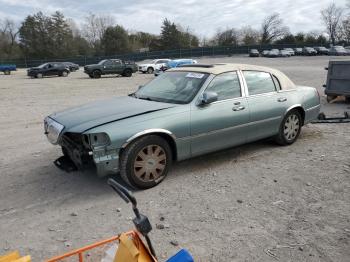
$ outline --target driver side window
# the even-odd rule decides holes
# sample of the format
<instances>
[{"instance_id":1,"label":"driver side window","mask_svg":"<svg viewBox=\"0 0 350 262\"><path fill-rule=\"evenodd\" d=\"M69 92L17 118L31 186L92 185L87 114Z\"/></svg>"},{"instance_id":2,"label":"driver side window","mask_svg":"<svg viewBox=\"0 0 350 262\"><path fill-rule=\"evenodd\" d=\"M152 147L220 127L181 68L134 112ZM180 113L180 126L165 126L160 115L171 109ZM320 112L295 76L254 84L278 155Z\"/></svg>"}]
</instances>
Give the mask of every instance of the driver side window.
<instances>
[{"instance_id":1,"label":"driver side window","mask_svg":"<svg viewBox=\"0 0 350 262\"><path fill-rule=\"evenodd\" d=\"M218 101L223 100L234 98L241 97L241 89L240 82L238 77L237 72L227 72L216 76L210 83L206 91L214 92L218 94Z\"/></svg>"}]
</instances>

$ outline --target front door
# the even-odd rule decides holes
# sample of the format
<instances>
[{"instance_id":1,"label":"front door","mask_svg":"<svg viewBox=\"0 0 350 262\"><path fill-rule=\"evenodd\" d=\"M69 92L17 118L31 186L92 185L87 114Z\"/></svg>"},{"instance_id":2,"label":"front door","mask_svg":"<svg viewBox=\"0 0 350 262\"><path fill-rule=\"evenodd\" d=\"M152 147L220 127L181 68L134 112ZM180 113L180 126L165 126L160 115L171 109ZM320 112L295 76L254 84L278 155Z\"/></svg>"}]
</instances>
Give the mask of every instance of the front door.
<instances>
[{"instance_id":1,"label":"front door","mask_svg":"<svg viewBox=\"0 0 350 262\"><path fill-rule=\"evenodd\" d=\"M227 148L236 145L245 143L246 139L246 132L247 124L249 121L249 108L245 97L243 97L239 78L237 72L228 72L216 76L209 84L205 92L214 92L218 94L218 101L212 103L208 105L193 105L191 109L191 150L192 156L198 155L221 149Z\"/></svg>"},{"instance_id":2,"label":"front door","mask_svg":"<svg viewBox=\"0 0 350 262\"><path fill-rule=\"evenodd\" d=\"M112 74L114 71L114 61L112 60L108 60L104 62L103 69L105 70L103 70L105 74Z\"/></svg>"}]
</instances>

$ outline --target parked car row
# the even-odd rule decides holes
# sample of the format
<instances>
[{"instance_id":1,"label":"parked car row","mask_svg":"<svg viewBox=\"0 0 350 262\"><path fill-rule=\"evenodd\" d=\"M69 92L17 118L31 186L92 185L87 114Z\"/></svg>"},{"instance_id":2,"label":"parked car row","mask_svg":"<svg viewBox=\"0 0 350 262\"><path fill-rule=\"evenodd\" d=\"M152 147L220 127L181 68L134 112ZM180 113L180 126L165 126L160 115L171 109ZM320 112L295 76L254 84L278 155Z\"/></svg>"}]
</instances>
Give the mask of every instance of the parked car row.
<instances>
[{"instance_id":1,"label":"parked car row","mask_svg":"<svg viewBox=\"0 0 350 262\"><path fill-rule=\"evenodd\" d=\"M40 65L36 67L29 68L27 71L27 75L33 78L42 78L45 76L64 76L64 77L68 76L70 72L75 72L73 71L79 70L79 65L71 62L49 62Z\"/></svg>"},{"instance_id":2,"label":"parked car row","mask_svg":"<svg viewBox=\"0 0 350 262\"><path fill-rule=\"evenodd\" d=\"M249 53L250 58L251 57L257 57L261 56L266 57L288 57L296 55L312 56L321 55L328 55L335 56L350 55L350 47L336 46L334 46L328 49L325 47L321 46L317 46L317 47L291 48L285 48L280 50L278 49L264 50L260 53L257 49L251 49Z\"/></svg>"},{"instance_id":3,"label":"parked car row","mask_svg":"<svg viewBox=\"0 0 350 262\"><path fill-rule=\"evenodd\" d=\"M119 59L106 59L101 61L97 64L86 65L84 68L84 72L91 78L99 78L103 75L115 74L124 76L129 77L138 70L138 66L133 62L129 62L123 61ZM79 70L79 65L69 62L48 62L50 63L45 63L37 67L32 67L27 70L27 75L33 78L41 78L45 76L68 76L70 72L75 72L73 71Z\"/></svg>"}]
</instances>

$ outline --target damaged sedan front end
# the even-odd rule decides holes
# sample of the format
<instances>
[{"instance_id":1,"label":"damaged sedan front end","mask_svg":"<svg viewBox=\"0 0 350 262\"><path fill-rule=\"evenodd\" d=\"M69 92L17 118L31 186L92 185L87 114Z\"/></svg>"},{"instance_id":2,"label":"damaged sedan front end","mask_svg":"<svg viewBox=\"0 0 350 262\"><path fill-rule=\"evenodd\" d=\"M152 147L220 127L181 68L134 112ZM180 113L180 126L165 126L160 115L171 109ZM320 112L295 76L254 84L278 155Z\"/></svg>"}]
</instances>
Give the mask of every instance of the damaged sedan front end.
<instances>
[{"instance_id":1,"label":"damaged sedan front end","mask_svg":"<svg viewBox=\"0 0 350 262\"><path fill-rule=\"evenodd\" d=\"M109 136L105 133L84 133L64 132L64 126L47 116L44 121L44 125L45 133L50 143L61 146L64 157L68 159L64 163L73 164L75 169L83 170L92 168L93 166L96 170L99 177L118 172L119 154L119 150L110 146L111 142ZM59 166L66 170L66 167ZM61 165L63 163L61 158Z\"/></svg>"}]
</instances>

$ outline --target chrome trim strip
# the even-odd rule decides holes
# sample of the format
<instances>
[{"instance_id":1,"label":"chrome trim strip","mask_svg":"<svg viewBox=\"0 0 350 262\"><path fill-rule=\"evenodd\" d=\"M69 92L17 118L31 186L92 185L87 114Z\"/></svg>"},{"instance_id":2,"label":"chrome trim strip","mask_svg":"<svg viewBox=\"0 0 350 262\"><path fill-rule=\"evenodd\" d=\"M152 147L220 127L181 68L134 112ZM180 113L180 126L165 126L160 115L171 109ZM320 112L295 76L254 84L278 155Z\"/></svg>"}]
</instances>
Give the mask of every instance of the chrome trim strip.
<instances>
[{"instance_id":1,"label":"chrome trim strip","mask_svg":"<svg viewBox=\"0 0 350 262\"><path fill-rule=\"evenodd\" d=\"M122 146L122 148L124 148L131 142L135 139L139 137L147 134L156 133L163 133L169 135L175 140L176 140L176 136L171 132L169 130L157 128L153 128L155 129L149 129L139 132L127 139L125 143Z\"/></svg>"},{"instance_id":2,"label":"chrome trim strip","mask_svg":"<svg viewBox=\"0 0 350 262\"><path fill-rule=\"evenodd\" d=\"M300 108L304 109L302 105L300 104L295 104L291 106L285 111L284 116L291 110L294 108L298 107L302 107Z\"/></svg>"},{"instance_id":3,"label":"chrome trim strip","mask_svg":"<svg viewBox=\"0 0 350 262\"><path fill-rule=\"evenodd\" d=\"M320 103L319 105L314 106L305 110L305 112L311 111L317 109L321 107Z\"/></svg>"},{"instance_id":4,"label":"chrome trim strip","mask_svg":"<svg viewBox=\"0 0 350 262\"><path fill-rule=\"evenodd\" d=\"M184 140L188 139L201 137L204 136L221 132L225 131L232 130L243 127L245 127L261 123L268 122L283 118L280 116L276 117L273 117L266 119L256 121L247 123L245 124L229 127L223 129L219 129L203 133L195 135L178 138L176 139L179 140Z\"/></svg>"}]
</instances>

